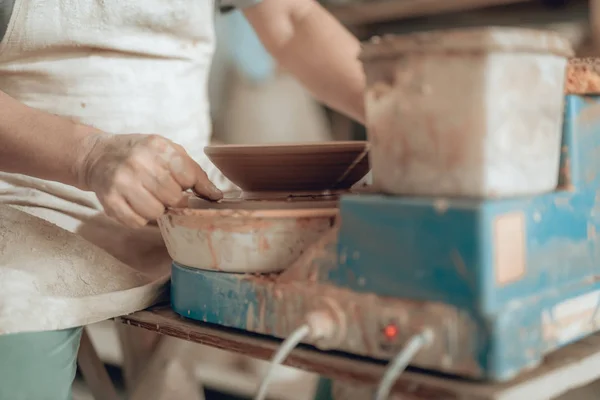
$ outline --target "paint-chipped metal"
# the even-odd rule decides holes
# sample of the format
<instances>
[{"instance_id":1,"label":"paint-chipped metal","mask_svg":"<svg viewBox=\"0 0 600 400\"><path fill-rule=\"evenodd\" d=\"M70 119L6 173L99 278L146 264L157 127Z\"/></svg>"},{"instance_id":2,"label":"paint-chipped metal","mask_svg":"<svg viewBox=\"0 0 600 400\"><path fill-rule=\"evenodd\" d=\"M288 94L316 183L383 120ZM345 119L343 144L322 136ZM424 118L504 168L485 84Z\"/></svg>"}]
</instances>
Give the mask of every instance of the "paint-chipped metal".
<instances>
[{"instance_id":1,"label":"paint-chipped metal","mask_svg":"<svg viewBox=\"0 0 600 400\"><path fill-rule=\"evenodd\" d=\"M578 116L588 108L600 103L600 97L567 96L561 152L562 185L555 191L534 196L497 200L447 198L441 208L437 198L394 197L371 194L342 197L335 225L315 242L283 272L267 275L240 275L196 270L174 265L172 300L174 309L181 315L222 325L283 338L303 323L306 313L323 309L336 320L339 328L334 341L320 345L351 354L384 360L394 356L408 337L427 326L435 332L435 343L419 352L413 366L471 378L506 381L540 364L545 355L573 341L600 330L600 219L600 179L594 171L600 171L600 113L582 124ZM396 341L386 339L382 333L386 324L397 324L400 334ZM509 229L501 235L495 233L496 221L511 215ZM500 239L513 241L510 246L499 243ZM499 264L505 275L498 276L496 268ZM518 268L508 265L515 259L519 261Z\"/></svg>"}]
</instances>

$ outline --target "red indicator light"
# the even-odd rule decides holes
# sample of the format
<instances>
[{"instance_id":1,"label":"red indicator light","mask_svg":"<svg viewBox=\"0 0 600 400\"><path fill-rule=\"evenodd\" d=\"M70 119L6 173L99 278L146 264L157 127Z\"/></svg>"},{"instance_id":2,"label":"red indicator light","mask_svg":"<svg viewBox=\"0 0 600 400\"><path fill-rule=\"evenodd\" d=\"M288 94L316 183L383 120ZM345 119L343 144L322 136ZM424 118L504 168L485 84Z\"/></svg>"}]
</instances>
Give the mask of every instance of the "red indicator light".
<instances>
[{"instance_id":1,"label":"red indicator light","mask_svg":"<svg viewBox=\"0 0 600 400\"><path fill-rule=\"evenodd\" d=\"M384 329L384 334L388 339L392 339L396 337L398 333L398 328L394 325L387 325Z\"/></svg>"}]
</instances>

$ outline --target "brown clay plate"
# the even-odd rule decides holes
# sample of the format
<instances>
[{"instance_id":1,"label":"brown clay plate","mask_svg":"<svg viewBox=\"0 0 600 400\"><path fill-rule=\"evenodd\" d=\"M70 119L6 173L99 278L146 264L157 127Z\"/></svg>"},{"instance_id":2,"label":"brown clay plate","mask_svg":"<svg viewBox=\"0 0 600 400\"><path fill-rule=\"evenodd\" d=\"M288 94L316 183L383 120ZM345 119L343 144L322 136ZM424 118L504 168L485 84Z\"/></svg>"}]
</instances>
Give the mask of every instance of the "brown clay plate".
<instances>
[{"instance_id":1,"label":"brown clay plate","mask_svg":"<svg viewBox=\"0 0 600 400\"><path fill-rule=\"evenodd\" d=\"M363 141L337 142L328 142L293 144L251 145L229 145L207 146L204 151L207 156L224 175L243 190L252 192L273 191L284 191L288 192L340 190L349 188L367 174L370 168L367 153L367 142Z\"/></svg>"}]
</instances>

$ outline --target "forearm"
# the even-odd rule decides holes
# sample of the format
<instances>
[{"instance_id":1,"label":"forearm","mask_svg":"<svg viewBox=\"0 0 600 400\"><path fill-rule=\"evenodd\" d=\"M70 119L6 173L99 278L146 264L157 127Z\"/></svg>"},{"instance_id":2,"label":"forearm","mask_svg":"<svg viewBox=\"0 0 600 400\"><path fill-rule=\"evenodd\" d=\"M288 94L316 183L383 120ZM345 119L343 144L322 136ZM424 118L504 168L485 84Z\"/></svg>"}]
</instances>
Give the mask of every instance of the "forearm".
<instances>
[{"instance_id":1,"label":"forearm","mask_svg":"<svg viewBox=\"0 0 600 400\"><path fill-rule=\"evenodd\" d=\"M246 9L245 15L253 26L264 45L282 67L296 76L320 101L364 124L364 108L363 97L365 82L362 66L358 58L360 51L360 42L314 0L263 0L262 4Z\"/></svg>"},{"instance_id":2,"label":"forearm","mask_svg":"<svg viewBox=\"0 0 600 400\"><path fill-rule=\"evenodd\" d=\"M0 171L22 174L60 182L85 189L79 178L79 166L84 155L85 149L93 145L91 140L98 131L67 119L27 107L0 91Z\"/></svg>"}]
</instances>

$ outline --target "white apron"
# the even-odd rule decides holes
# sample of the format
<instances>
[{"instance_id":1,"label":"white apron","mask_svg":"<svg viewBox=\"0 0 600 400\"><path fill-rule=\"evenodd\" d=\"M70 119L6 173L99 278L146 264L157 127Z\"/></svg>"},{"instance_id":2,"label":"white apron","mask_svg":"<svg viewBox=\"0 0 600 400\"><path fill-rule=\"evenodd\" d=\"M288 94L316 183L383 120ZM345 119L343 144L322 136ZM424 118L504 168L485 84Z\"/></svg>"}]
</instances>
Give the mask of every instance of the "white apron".
<instances>
[{"instance_id":1,"label":"white apron","mask_svg":"<svg viewBox=\"0 0 600 400\"><path fill-rule=\"evenodd\" d=\"M210 136L209 107L207 97L207 78L214 46L213 18L214 8L213 0L16 0L10 23L0 46L0 90L28 105L51 113L69 117L111 133L158 133L182 145L203 167L217 185L226 190L229 184L202 154ZM156 302L162 295L170 272L170 261L157 227L148 227L137 231L124 228L105 217L95 195L65 185L12 174L0 173L0 333L62 329L91 323L142 309Z\"/></svg>"}]
</instances>

